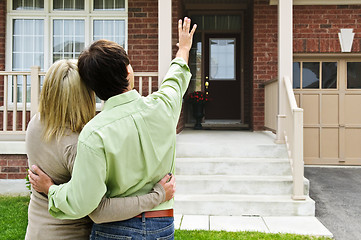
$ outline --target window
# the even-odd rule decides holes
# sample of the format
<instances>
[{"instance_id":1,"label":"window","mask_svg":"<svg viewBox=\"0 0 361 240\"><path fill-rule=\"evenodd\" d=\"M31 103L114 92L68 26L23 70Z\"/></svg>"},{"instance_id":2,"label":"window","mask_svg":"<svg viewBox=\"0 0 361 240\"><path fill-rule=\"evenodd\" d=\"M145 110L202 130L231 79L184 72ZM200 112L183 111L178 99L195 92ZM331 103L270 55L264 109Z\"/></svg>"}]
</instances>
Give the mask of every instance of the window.
<instances>
[{"instance_id":1,"label":"window","mask_svg":"<svg viewBox=\"0 0 361 240\"><path fill-rule=\"evenodd\" d=\"M350 89L361 89L361 62L347 62L347 88Z\"/></svg>"},{"instance_id":2,"label":"window","mask_svg":"<svg viewBox=\"0 0 361 240\"><path fill-rule=\"evenodd\" d=\"M296 89L337 89L337 71L338 67L337 62L328 61L322 62L322 61L313 62L293 62L293 88Z\"/></svg>"},{"instance_id":3,"label":"window","mask_svg":"<svg viewBox=\"0 0 361 240\"><path fill-rule=\"evenodd\" d=\"M21 71L30 71L31 66L38 65L42 71L46 71L54 61L65 58L68 59L76 59L84 48L89 45L92 41L100 39L107 39L118 43L127 49L127 0L53 0L49 1L45 0L8 0L8 11L7 18L8 26L7 37L8 45L6 54L6 70ZM21 96L22 86L22 80L18 78L18 96ZM30 80L28 80L27 87L30 97ZM9 81L9 90L11 90L12 83ZM9 99L12 103L12 97L9 93Z\"/></svg>"}]
</instances>

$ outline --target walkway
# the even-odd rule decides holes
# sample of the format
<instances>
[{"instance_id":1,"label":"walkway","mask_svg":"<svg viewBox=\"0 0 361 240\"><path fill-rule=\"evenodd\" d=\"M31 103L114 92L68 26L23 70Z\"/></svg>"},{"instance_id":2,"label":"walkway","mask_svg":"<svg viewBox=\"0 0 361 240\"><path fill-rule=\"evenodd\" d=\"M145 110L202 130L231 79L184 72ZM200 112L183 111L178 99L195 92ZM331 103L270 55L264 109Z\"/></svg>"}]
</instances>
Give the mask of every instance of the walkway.
<instances>
[{"instance_id":1,"label":"walkway","mask_svg":"<svg viewBox=\"0 0 361 240\"><path fill-rule=\"evenodd\" d=\"M291 233L305 235L323 236L332 237L332 233L315 217L302 217L298 216L292 217L260 217L252 216L248 217L244 216L213 216L191 215L175 215L175 228L182 230L209 230L222 231L220 230L236 232L237 231L253 231L269 233Z\"/></svg>"}]
</instances>

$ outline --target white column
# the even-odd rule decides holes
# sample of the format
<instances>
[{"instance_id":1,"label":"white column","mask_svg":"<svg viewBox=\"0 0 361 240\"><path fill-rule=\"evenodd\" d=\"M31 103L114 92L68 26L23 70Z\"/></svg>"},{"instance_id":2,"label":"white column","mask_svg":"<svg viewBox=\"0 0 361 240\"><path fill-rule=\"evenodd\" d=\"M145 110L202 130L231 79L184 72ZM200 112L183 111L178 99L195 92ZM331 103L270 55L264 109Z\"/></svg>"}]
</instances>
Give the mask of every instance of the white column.
<instances>
[{"instance_id":1,"label":"white column","mask_svg":"<svg viewBox=\"0 0 361 240\"><path fill-rule=\"evenodd\" d=\"M283 82L283 77L288 76L292 84L293 68L292 70L293 64L293 0L279 0L278 5L278 68L279 100L278 105L277 128L277 137L276 141L279 143L283 143L285 138L284 139L284 134L285 104L282 100L282 96L286 96L285 88Z\"/></svg>"},{"instance_id":2,"label":"white column","mask_svg":"<svg viewBox=\"0 0 361 240\"><path fill-rule=\"evenodd\" d=\"M158 0L158 73L159 75L158 80L159 86L162 81L165 75L168 70L170 62L172 59L172 0Z\"/></svg>"}]
</instances>

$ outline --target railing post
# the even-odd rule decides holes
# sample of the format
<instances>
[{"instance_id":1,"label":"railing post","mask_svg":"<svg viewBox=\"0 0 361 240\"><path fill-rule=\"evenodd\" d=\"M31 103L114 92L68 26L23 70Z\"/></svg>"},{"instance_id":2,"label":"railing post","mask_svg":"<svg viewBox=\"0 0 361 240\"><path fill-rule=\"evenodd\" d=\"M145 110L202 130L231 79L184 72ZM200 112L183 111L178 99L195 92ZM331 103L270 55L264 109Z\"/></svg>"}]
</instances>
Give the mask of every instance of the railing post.
<instances>
[{"instance_id":1,"label":"railing post","mask_svg":"<svg viewBox=\"0 0 361 240\"><path fill-rule=\"evenodd\" d=\"M293 0L279 0L278 3L278 68L279 90L279 101L278 105L279 112L277 118L277 130L276 143L284 143L285 138L284 133L285 104L284 99L286 95L286 92L283 80L283 76L288 76L292 80L293 66L292 62L293 60Z\"/></svg>"},{"instance_id":2,"label":"railing post","mask_svg":"<svg viewBox=\"0 0 361 240\"><path fill-rule=\"evenodd\" d=\"M31 69L31 98L30 109L31 111L30 118L36 114L38 110L39 100L40 86L39 81L39 77L40 67L38 66L32 66Z\"/></svg>"},{"instance_id":3,"label":"railing post","mask_svg":"<svg viewBox=\"0 0 361 240\"><path fill-rule=\"evenodd\" d=\"M294 130L293 138L294 144L294 149L292 154L293 156L293 192L292 199L297 200L305 200L306 198L304 191L304 180L303 182L304 175L304 171L303 148L303 109L298 108L293 110L294 118L293 126Z\"/></svg>"}]
</instances>

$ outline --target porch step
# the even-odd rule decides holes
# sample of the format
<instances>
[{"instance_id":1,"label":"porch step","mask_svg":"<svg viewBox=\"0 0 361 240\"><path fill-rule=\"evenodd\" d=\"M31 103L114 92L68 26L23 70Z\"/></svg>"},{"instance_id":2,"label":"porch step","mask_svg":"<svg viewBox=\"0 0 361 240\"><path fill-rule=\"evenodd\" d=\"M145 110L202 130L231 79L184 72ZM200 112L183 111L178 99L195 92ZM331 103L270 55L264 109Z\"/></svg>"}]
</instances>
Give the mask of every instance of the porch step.
<instances>
[{"instance_id":1,"label":"porch step","mask_svg":"<svg viewBox=\"0 0 361 240\"><path fill-rule=\"evenodd\" d=\"M264 195L292 195L292 185L293 183L292 176L245 176L223 175L176 175L177 187L177 193L182 194L221 194ZM304 190L308 195L309 187L309 183L307 179L304 179Z\"/></svg>"},{"instance_id":2,"label":"porch step","mask_svg":"<svg viewBox=\"0 0 361 240\"><path fill-rule=\"evenodd\" d=\"M181 143L177 145L177 157L181 158L192 157L196 158L203 157L232 157L255 158L287 158L287 153L285 145L271 145L273 144L265 145L250 145L252 144L244 145L240 145L233 143L211 143L206 145L202 143Z\"/></svg>"},{"instance_id":3,"label":"porch step","mask_svg":"<svg viewBox=\"0 0 361 240\"><path fill-rule=\"evenodd\" d=\"M177 158L254 158L288 158L286 147L284 144L274 144L274 134L270 132L251 132L229 131L205 131L199 132L189 131L185 131L177 136L177 142L176 146L177 152Z\"/></svg>"},{"instance_id":4,"label":"porch step","mask_svg":"<svg viewBox=\"0 0 361 240\"><path fill-rule=\"evenodd\" d=\"M177 158L176 164L176 168L175 173L178 175L229 175L229 174L241 176L248 176L252 175L263 176L287 176L291 175L291 169L289 160L286 158L224 158L216 158Z\"/></svg>"},{"instance_id":5,"label":"porch step","mask_svg":"<svg viewBox=\"0 0 361 240\"><path fill-rule=\"evenodd\" d=\"M304 178L304 193L307 197L305 201L296 201L291 198L293 186L292 173L287 151L285 144L275 144L275 135L270 132L224 131L194 131L186 130L177 136L177 155L175 173L176 173L177 189L175 200L175 212L181 214L204 215L239 215L282 216L315 216L315 202L308 197L309 191L309 181Z\"/></svg>"},{"instance_id":6,"label":"porch step","mask_svg":"<svg viewBox=\"0 0 361 240\"><path fill-rule=\"evenodd\" d=\"M315 210L315 202L309 197L304 201L295 201L291 199L290 195L280 195L276 196L262 195L242 195L232 194L228 195L224 194L176 194L174 209L176 214L207 215L240 216L245 215L258 216L314 216Z\"/></svg>"}]
</instances>

